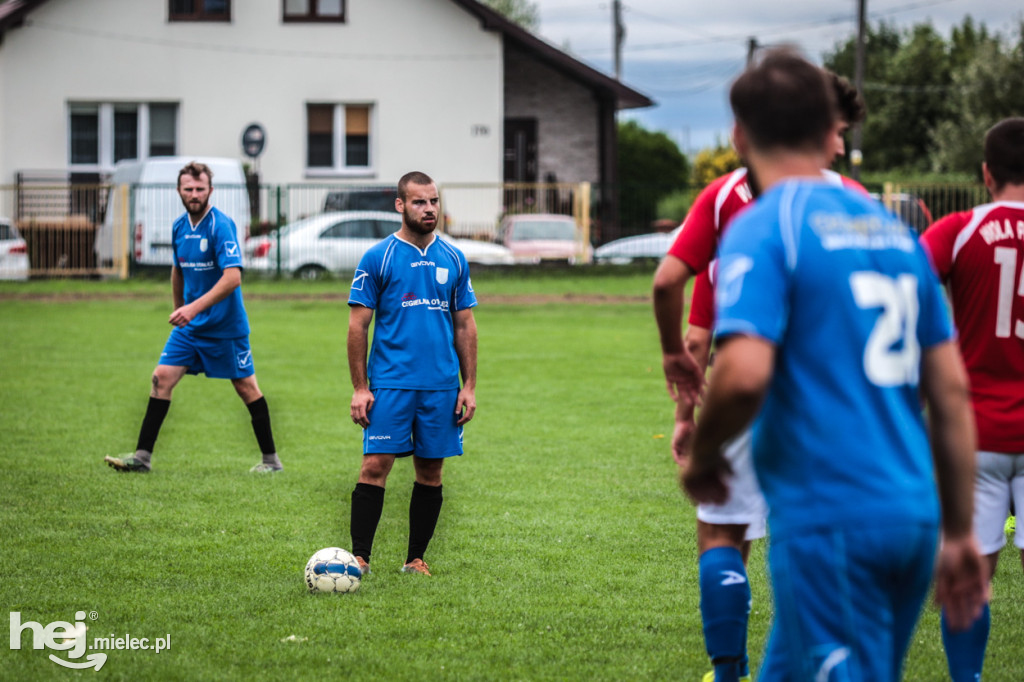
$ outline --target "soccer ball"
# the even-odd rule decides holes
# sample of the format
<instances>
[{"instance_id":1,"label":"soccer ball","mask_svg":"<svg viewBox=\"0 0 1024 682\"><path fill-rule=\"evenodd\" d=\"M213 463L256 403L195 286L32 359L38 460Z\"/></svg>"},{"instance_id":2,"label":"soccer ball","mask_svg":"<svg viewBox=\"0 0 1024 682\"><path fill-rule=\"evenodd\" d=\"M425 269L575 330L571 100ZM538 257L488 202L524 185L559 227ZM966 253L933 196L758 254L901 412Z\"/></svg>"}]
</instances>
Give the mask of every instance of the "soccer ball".
<instances>
[{"instance_id":1,"label":"soccer ball","mask_svg":"<svg viewBox=\"0 0 1024 682\"><path fill-rule=\"evenodd\" d=\"M359 588L362 574L355 556L346 550L335 547L329 547L317 551L308 561L305 568L305 581L310 593L330 592L343 593L354 592Z\"/></svg>"}]
</instances>

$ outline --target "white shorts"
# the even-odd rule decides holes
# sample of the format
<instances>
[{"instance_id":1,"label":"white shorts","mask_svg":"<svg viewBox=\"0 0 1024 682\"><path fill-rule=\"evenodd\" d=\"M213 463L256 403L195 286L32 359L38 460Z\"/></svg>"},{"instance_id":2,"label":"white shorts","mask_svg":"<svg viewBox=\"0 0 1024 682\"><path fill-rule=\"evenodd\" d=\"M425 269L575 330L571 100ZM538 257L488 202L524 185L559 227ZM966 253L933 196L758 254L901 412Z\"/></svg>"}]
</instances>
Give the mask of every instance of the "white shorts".
<instances>
[{"instance_id":1,"label":"white shorts","mask_svg":"<svg viewBox=\"0 0 1024 682\"><path fill-rule=\"evenodd\" d=\"M1019 515L1024 514L1024 454L1008 454L979 451L977 457L974 510L974 531L979 543L982 554L987 555L998 552L1006 543L1005 524L1009 514L1011 497L1014 502L1015 512ZM1014 545L1024 550L1024 533L1016 532Z\"/></svg>"},{"instance_id":2,"label":"white shorts","mask_svg":"<svg viewBox=\"0 0 1024 682\"><path fill-rule=\"evenodd\" d=\"M727 481L730 497L722 504L700 504L697 508L697 518L703 522L715 525L747 525L745 540L753 540L763 538L767 534L766 527L767 506L758 484L752 461L752 441L751 433L749 429L725 446L725 456L734 471Z\"/></svg>"}]
</instances>

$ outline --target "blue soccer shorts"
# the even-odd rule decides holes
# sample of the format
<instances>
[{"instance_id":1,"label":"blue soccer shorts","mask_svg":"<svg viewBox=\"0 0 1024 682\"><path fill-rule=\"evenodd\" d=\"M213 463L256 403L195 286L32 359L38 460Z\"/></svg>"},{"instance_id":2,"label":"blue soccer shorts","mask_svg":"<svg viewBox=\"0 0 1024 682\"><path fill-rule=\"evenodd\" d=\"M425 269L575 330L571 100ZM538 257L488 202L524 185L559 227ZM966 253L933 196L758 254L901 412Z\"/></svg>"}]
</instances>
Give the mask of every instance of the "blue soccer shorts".
<instances>
[{"instance_id":1,"label":"blue soccer shorts","mask_svg":"<svg viewBox=\"0 0 1024 682\"><path fill-rule=\"evenodd\" d=\"M372 390L374 403L368 414L369 424L363 433L364 454L394 454L400 456L412 454L425 458L445 458L463 454L463 427L456 424L459 418L455 411L459 390L410 390L381 388Z\"/></svg>"},{"instance_id":2,"label":"blue soccer shorts","mask_svg":"<svg viewBox=\"0 0 1024 682\"><path fill-rule=\"evenodd\" d=\"M833 682L895 682L901 679L902 664L933 575L939 532L935 524L907 522L884 526L839 527L789 534L784 538L774 537L768 550L775 605L775 618L764 662L758 677L759 681L826 680Z\"/></svg>"},{"instance_id":3,"label":"blue soccer shorts","mask_svg":"<svg viewBox=\"0 0 1024 682\"><path fill-rule=\"evenodd\" d=\"M240 379L253 375L255 371L248 337L224 338L198 337L193 335L185 328L174 327L161 354L158 365L186 367L189 374L197 374L204 373L208 378Z\"/></svg>"}]
</instances>

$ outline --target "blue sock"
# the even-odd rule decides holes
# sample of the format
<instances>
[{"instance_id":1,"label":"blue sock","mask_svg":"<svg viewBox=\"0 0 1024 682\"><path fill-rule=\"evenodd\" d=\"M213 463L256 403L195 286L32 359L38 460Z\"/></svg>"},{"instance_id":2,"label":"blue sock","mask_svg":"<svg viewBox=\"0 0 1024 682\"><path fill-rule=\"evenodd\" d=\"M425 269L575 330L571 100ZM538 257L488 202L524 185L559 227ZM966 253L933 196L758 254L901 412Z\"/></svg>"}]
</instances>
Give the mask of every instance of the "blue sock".
<instances>
[{"instance_id":1,"label":"blue sock","mask_svg":"<svg viewBox=\"0 0 1024 682\"><path fill-rule=\"evenodd\" d=\"M986 604L982 613L978 618L967 630L960 632L951 632L947 625L945 610L943 610L941 622L942 639L945 649L950 676L953 682L976 682L981 679L981 675L990 627L991 619L989 605Z\"/></svg>"},{"instance_id":2,"label":"blue sock","mask_svg":"<svg viewBox=\"0 0 1024 682\"><path fill-rule=\"evenodd\" d=\"M746 650L747 629L751 595L748 579L740 551L731 547L712 548L702 554L699 559L701 600L700 604L706 648L715 670L715 682L735 682L742 675L749 674Z\"/></svg>"}]
</instances>

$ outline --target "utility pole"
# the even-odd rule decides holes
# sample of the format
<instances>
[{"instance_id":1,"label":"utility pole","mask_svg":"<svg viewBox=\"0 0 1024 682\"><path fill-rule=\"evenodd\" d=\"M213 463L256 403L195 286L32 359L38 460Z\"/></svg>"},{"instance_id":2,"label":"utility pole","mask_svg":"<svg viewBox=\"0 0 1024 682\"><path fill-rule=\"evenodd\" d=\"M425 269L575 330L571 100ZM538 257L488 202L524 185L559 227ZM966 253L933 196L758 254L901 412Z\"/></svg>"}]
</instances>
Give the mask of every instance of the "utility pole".
<instances>
[{"instance_id":1,"label":"utility pole","mask_svg":"<svg viewBox=\"0 0 1024 682\"><path fill-rule=\"evenodd\" d=\"M855 87L862 97L864 96L865 47L866 15L866 0L858 0L858 24L855 60L855 68L854 83ZM852 149L850 153L851 175L854 180L860 180L861 165L863 160L862 143L862 122L854 123L852 134Z\"/></svg>"},{"instance_id":2,"label":"utility pole","mask_svg":"<svg viewBox=\"0 0 1024 682\"><path fill-rule=\"evenodd\" d=\"M613 12L613 26L614 68L615 78L620 81L621 79L622 49L625 37L625 27L622 20L622 11L621 0L613 0L612 8Z\"/></svg>"}]
</instances>

